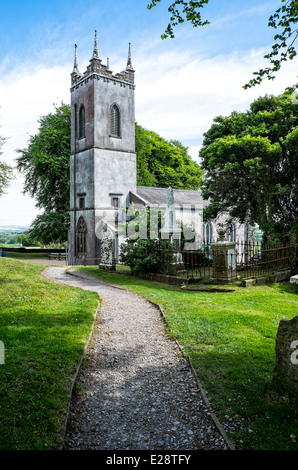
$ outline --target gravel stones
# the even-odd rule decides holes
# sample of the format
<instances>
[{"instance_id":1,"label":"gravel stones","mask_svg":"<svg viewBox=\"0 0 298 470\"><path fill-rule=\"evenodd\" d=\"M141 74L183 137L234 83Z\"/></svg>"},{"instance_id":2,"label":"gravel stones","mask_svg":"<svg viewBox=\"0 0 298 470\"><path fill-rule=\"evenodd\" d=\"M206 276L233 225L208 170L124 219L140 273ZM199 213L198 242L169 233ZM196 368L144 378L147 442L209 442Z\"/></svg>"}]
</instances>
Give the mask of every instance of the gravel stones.
<instances>
[{"instance_id":1,"label":"gravel stones","mask_svg":"<svg viewBox=\"0 0 298 470\"><path fill-rule=\"evenodd\" d=\"M51 267L46 269L45 274L48 278L76 287L98 292L102 301L87 353L88 360L82 369L77 380L81 393L74 394L70 406L70 412L65 439L65 449L96 450L227 450L229 447L211 417L210 409L206 406L187 361L181 354L176 342L168 338L164 330L164 323L158 309L146 300L135 294L109 285L84 273L74 276L65 273L65 268Z\"/></svg>"}]
</instances>

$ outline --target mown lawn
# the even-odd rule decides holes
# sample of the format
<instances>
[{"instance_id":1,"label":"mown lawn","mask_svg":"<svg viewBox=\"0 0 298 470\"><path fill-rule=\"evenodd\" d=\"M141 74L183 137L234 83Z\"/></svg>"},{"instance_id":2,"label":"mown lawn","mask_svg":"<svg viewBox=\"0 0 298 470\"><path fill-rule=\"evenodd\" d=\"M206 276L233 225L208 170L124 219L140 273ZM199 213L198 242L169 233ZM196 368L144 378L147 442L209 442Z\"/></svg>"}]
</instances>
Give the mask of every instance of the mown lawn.
<instances>
[{"instance_id":1,"label":"mown lawn","mask_svg":"<svg viewBox=\"0 0 298 470\"><path fill-rule=\"evenodd\" d=\"M0 450L36 450L55 449L61 443L60 432L65 419L73 375L79 363L92 326L94 314L98 304L98 296L94 293L59 285L49 281L43 277L42 272L45 266L37 263L10 259L0 258L0 340L5 348L4 364L0 364Z\"/></svg>"},{"instance_id":2,"label":"mown lawn","mask_svg":"<svg viewBox=\"0 0 298 470\"><path fill-rule=\"evenodd\" d=\"M213 408L223 422L236 423L236 428L229 433L239 448L250 450L298 450L298 431L297 406L283 394L277 394L272 385L272 377L275 360L275 343L277 330L281 319L290 319L298 314L298 289L296 285L284 283L245 288L235 285L233 292L182 291L179 287L141 280L123 273L103 273L94 266L81 269L131 290L160 305L165 313L168 325L168 333L179 341L185 352L191 359L199 378L207 392Z\"/></svg>"}]
</instances>

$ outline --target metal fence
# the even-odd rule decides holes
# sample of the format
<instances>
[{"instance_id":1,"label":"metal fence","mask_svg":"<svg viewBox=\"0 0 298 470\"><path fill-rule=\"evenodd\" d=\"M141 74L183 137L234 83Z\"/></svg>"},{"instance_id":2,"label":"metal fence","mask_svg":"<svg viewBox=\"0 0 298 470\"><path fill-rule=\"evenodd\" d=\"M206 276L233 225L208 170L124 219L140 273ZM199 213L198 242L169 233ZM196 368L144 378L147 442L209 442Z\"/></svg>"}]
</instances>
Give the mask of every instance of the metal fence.
<instances>
[{"instance_id":1,"label":"metal fence","mask_svg":"<svg viewBox=\"0 0 298 470\"><path fill-rule=\"evenodd\" d=\"M224 281L233 281L240 278L257 278L270 275L280 271L288 271L294 268L296 262L297 246L290 244L267 245L259 242L238 242L240 243L222 244L208 244L204 245L198 250L183 250L171 249L163 250L159 257L162 261L160 264L161 268L160 272L190 279L201 279L207 281L213 280Z\"/></svg>"},{"instance_id":2,"label":"metal fence","mask_svg":"<svg viewBox=\"0 0 298 470\"><path fill-rule=\"evenodd\" d=\"M246 277L258 277L270 274L279 271L292 269L295 265L296 261L297 247L293 244L263 244L258 242L241 243L237 251L237 270L240 275L244 275Z\"/></svg>"}]
</instances>

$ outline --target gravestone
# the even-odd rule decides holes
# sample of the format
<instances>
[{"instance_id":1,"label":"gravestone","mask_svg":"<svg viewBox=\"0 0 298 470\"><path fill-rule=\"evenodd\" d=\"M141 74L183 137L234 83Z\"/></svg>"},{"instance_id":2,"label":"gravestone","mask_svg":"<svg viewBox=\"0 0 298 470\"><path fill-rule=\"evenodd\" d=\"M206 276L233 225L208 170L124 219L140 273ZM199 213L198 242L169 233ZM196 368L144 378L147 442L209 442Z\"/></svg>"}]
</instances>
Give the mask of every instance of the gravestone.
<instances>
[{"instance_id":1,"label":"gravestone","mask_svg":"<svg viewBox=\"0 0 298 470\"><path fill-rule=\"evenodd\" d=\"M282 392L287 392L298 400L298 315L291 320L287 321L285 320L281 320L279 326L276 339L276 347L275 352L276 356L275 361L275 365L273 377L273 382L277 389Z\"/></svg>"},{"instance_id":2,"label":"gravestone","mask_svg":"<svg viewBox=\"0 0 298 470\"><path fill-rule=\"evenodd\" d=\"M100 246L100 256L99 267L102 267L111 269L115 269L115 241L114 232L108 228L107 223L103 228L101 233Z\"/></svg>"}]
</instances>

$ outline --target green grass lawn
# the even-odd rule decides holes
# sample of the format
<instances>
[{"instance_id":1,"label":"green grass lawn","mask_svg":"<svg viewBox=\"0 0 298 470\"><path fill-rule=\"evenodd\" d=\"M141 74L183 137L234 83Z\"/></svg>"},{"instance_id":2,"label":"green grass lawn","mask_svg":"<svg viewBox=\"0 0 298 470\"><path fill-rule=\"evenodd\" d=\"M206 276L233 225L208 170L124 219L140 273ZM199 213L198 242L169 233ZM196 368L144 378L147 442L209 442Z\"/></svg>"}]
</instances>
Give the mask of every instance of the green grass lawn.
<instances>
[{"instance_id":1,"label":"green grass lawn","mask_svg":"<svg viewBox=\"0 0 298 470\"><path fill-rule=\"evenodd\" d=\"M46 267L36 263L4 258L0 258L0 341L4 342L5 354L4 364L0 364L0 450L34 450L55 449L61 442L60 433L66 414L73 375L81 359L85 345L92 327L93 319L98 303L98 296L94 293L59 285L49 281L42 276L42 270Z\"/></svg>"},{"instance_id":2,"label":"green grass lawn","mask_svg":"<svg viewBox=\"0 0 298 470\"><path fill-rule=\"evenodd\" d=\"M275 360L275 343L277 330L281 319L290 319L298 314L298 289L296 285L284 283L245 288L235 285L233 292L183 291L178 287L138 279L123 273L104 273L96 267L87 267L82 269L131 290L160 305L165 313L168 325L168 333L179 341L185 352L191 359L199 378L207 392L213 408L224 423L230 418L238 426L230 435L242 449L255 450L298 450L298 432L297 407L285 396L277 394L272 385L272 377Z\"/></svg>"}]
</instances>

